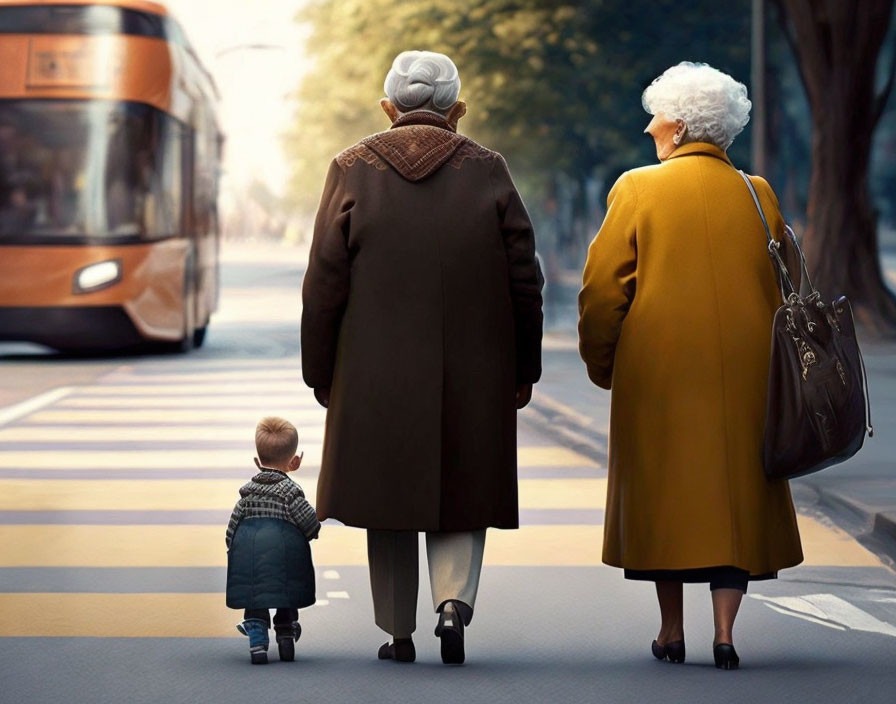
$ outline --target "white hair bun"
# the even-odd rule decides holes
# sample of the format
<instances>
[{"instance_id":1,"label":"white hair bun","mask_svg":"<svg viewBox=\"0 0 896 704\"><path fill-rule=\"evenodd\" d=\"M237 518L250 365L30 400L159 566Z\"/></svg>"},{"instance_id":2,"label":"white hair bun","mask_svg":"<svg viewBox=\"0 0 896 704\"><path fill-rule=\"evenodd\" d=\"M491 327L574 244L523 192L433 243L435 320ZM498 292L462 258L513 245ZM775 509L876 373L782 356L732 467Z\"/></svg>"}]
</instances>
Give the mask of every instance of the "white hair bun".
<instances>
[{"instance_id":1,"label":"white hair bun","mask_svg":"<svg viewBox=\"0 0 896 704\"><path fill-rule=\"evenodd\" d=\"M384 83L384 90L390 101L403 111L428 108L443 111L451 107L457 100L460 90L460 82L457 68L449 57L438 53L423 51L406 51L396 57Z\"/></svg>"},{"instance_id":2,"label":"white hair bun","mask_svg":"<svg viewBox=\"0 0 896 704\"><path fill-rule=\"evenodd\" d=\"M669 68L646 88L642 96L642 103L645 110L652 114L662 113L672 120L680 119L684 121L691 139L714 144L726 150L749 121L751 102L748 98L746 86L728 75L704 63L682 62Z\"/></svg>"}]
</instances>

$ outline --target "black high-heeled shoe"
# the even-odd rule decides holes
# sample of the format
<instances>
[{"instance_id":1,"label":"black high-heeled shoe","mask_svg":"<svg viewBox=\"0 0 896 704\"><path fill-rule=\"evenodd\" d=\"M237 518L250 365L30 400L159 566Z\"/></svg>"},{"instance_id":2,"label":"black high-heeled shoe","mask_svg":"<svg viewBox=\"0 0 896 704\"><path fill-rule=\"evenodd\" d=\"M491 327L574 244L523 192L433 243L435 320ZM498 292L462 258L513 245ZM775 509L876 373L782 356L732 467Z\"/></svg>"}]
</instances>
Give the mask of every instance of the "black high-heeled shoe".
<instances>
[{"instance_id":1,"label":"black high-heeled shoe","mask_svg":"<svg viewBox=\"0 0 896 704\"><path fill-rule=\"evenodd\" d=\"M720 643L714 646L713 651L714 659L716 668L728 670L739 669L739 658L732 644L726 643Z\"/></svg>"},{"instance_id":2,"label":"black high-heeled shoe","mask_svg":"<svg viewBox=\"0 0 896 704\"><path fill-rule=\"evenodd\" d=\"M654 656L660 660L667 660L672 663L684 663L685 659L685 644L684 639L660 645L655 639L652 643L651 649Z\"/></svg>"}]
</instances>

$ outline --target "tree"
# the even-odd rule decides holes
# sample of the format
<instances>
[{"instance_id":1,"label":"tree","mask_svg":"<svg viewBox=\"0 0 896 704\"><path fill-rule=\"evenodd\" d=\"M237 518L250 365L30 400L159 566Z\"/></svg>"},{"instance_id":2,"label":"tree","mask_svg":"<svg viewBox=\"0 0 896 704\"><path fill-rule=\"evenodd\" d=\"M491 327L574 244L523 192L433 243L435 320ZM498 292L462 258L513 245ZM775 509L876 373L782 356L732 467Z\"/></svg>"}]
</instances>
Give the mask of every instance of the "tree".
<instances>
[{"instance_id":1,"label":"tree","mask_svg":"<svg viewBox=\"0 0 896 704\"><path fill-rule=\"evenodd\" d=\"M298 18L311 26L307 52L316 60L299 89L296 119L286 144L295 166L290 198L298 209L314 209L328 161L339 151L370 133L387 128L386 119L377 106L386 73L395 54L408 48L446 52L458 64L462 81L461 96L470 108L462 123L462 132L505 154L538 228L540 248L547 255L552 241L568 243L573 254L565 264L577 266L600 215L601 194L622 171L656 161L652 140L641 133L649 120L639 100L644 87L669 66L684 60L705 61L744 80L749 72L749 0L719 3L714 0L633 2L629 0L313 0ZM748 135L741 137L731 150L735 161L746 162Z\"/></svg>"},{"instance_id":2,"label":"tree","mask_svg":"<svg viewBox=\"0 0 896 704\"><path fill-rule=\"evenodd\" d=\"M876 91L877 64L890 23L894 0L775 0L780 12L781 24L795 55L811 109L812 121L812 165L804 242L809 269L821 290L829 294L845 294L851 299L859 322L871 334L891 336L896 333L896 299L884 281L879 257L876 218L869 186L869 171L873 135L891 93L896 73L896 51L882 90Z\"/></svg>"}]
</instances>

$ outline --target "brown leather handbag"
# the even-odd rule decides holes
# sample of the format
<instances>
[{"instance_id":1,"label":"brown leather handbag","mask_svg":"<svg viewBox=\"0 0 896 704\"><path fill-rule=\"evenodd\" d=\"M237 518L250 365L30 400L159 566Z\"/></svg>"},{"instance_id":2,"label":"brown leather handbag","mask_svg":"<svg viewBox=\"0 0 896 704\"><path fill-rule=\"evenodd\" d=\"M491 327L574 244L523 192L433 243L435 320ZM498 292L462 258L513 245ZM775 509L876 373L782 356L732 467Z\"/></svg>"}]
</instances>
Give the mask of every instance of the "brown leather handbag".
<instances>
[{"instance_id":1,"label":"brown leather handbag","mask_svg":"<svg viewBox=\"0 0 896 704\"><path fill-rule=\"evenodd\" d=\"M766 232L769 254L775 267L783 302L774 316L763 453L764 470L769 479L788 479L815 472L851 458L862 447L866 433L873 436L865 368L857 341L852 311L847 297L841 296L828 306L810 280L802 251L792 230L785 225L786 244L797 252L807 296L796 289L781 252L782 244L773 238L753 184L744 173L740 172L751 193Z\"/></svg>"}]
</instances>

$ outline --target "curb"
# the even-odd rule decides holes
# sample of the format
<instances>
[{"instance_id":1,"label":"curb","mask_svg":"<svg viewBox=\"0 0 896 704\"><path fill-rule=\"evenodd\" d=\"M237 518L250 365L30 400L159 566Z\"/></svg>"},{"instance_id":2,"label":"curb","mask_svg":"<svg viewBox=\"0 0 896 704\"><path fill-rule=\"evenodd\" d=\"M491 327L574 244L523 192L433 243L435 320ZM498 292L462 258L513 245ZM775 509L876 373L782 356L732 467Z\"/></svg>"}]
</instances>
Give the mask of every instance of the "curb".
<instances>
[{"instance_id":1,"label":"curb","mask_svg":"<svg viewBox=\"0 0 896 704\"><path fill-rule=\"evenodd\" d=\"M596 430L592 421L578 412L547 395L536 391L525 410L527 417L540 431L599 464L604 469L607 465L607 455L606 432Z\"/></svg>"},{"instance_id":2,"label":"curb","mask_svg":"<svg viewBox=\"0 0 896 704\"><path fill-rule=\"evenodd\" d=\"M839 491L827 488L819 482L797 480L803 486L812 490L818 498L818 503L831 520L877 556L892 569L896 569L896 511L875 511L862 502ZM605 431L596 429L593 420L551 397L536 391L526 410L527 420L537 427L539 431L596 462L603 468L607 468L607 437Z\"/></svg>"},{"instance_id":3,"label":"curb","mask_svg":"<svg viewBox=\"0 0 896 704\"><path fill-rule=\"evenodd\" d=\"M863 545L878 556L891 568L896 569L896 511L878 511L869 507L861 501L839 491L826 488L820 483L804 482L817 493L821 506L826 509L829 516L837 525L844 529Z\"/></svg>"}]
</instances>

